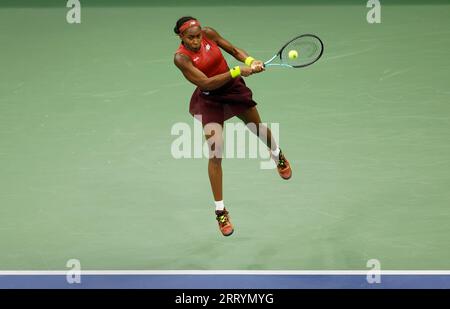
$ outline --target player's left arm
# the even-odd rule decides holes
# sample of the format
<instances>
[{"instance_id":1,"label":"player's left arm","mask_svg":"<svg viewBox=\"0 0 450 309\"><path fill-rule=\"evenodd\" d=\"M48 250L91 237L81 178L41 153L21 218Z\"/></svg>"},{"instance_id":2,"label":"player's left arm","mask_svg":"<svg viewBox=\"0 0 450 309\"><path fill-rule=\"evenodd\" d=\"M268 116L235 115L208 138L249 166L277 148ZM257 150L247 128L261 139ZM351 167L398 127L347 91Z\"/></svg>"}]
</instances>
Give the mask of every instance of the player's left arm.
<instances>
[{"instance_id":1,"label":"player's left arm","mask_svg":"<svg viewBox=\"0 0 450 309\"><path fill-rule=\"evenodd\" d=\"M239 61L244 62L247 57L249 57L248 53L242 49L235 46L227 40L221 36L218 32L213 29L209 27L203 27L204 32L208 39L212 40L220 47ZM260 72L264 70L263 62L259 60L253 61L251 66L254 72Z\"/></svg>"}]
</instances>

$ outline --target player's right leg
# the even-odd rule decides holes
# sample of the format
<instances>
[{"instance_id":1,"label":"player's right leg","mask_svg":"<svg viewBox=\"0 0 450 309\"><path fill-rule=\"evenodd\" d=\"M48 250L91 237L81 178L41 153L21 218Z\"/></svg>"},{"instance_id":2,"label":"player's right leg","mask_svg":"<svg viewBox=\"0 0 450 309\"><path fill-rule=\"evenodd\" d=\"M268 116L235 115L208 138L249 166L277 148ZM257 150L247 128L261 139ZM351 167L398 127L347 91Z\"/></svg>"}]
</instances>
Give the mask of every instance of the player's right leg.
<instances>
[{"instance_id":1,"label":"player's right leg","mask_svg":"<svg viewBox=\"0 0 450 309\"><path fill-rule=\"evenodd\" d=\"M230 236L234 230L230 220L229 214L224 205L223 200L222 170L222 168L223 139L223 128L221 124L214 123L210 123L204 126L205 137L206 137L208 144L209 152L208 173L215 202L215 212L220 231L225 236Z\"/></svg>"}]
</instances>

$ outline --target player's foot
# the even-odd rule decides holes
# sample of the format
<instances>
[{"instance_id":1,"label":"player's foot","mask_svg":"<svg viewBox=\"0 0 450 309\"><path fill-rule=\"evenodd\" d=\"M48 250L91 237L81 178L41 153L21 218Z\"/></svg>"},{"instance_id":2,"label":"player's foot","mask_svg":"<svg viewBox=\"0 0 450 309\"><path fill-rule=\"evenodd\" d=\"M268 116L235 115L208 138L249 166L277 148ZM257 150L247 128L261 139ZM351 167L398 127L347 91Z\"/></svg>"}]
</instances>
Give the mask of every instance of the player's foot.
<instances>
[{"instance_id":1,"label":"player's foot","mask_svg":"<svg viewBox=\"0 0 450 309\"><path fill-rule=\"evenodd\" d=\"M229 214L225 207L223 211L218 210L217 209L215 213L216 215L216 219L218 222L219 228L223 235L226 236L230 236L234 231L232 223L231 225Z\"/></svg>"},{"instance_id":2,"label":"player's foot","mask_svg":"<svg viewBox=\"0 0 450 309\"><path fill-rule=\"evenodd\" d=\"M277 158L272 155L272 156L275 161L277 165L277 169L279 174L282 178L286 180L290 179L292 175L292 171L288 160L285 157L280 148L280 152L278 158Z\"/></svg>"}]
</instances>

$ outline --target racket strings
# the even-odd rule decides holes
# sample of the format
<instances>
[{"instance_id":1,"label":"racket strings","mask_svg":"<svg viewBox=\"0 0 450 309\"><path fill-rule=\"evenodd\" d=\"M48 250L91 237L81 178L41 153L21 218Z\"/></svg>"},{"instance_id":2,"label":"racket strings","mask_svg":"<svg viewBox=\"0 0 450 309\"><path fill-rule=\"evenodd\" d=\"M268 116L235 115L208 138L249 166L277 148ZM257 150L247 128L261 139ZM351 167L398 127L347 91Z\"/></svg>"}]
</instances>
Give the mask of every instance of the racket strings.
<instances>
[{"instance_id":1,"label":"racket strings","mask_svg":"<svg viewBox=\"0 0 450 309\"><path fill-rule=\"evenodd\" d=\"M285 46L281 52L281 62L296 67L300 66L304 66L314 62L321 56L322 50L322 45L320 41L316 38L312 36L305 36L297 39L291 42L286 46ZM289 58L289 51L297 51L297 58Z\"/></svg>"}]
</instances>

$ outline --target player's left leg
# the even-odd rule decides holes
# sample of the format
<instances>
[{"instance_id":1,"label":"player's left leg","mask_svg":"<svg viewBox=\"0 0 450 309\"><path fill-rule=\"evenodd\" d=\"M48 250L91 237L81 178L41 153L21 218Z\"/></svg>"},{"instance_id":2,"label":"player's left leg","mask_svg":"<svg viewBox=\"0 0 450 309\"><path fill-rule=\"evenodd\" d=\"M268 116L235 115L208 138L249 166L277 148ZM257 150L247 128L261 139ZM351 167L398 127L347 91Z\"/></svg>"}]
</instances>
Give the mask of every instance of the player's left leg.
<instances>
[{"instance_id":1,"label":"player's left leg","mask_svg":"<svg viewBox=\"0 0 450 309\"><path fill-rule=\"evenodd\" d=\"M272 136L270 129L268 127L261 123L261 120L258 111L255 107L251 107L241 114L237 116L240 119L246 124L250 131L258 136L267 146L267 147L273 151L277 150L278 146L276 142Z\"/></svg>"},{"instance_id":2,"label":"player's left leg","mask_svg":"<svg viewBox=\"0 0 450 309\"><path fill-rule=\"evenodd\" d=\"M246 124L250 131L257 135L267 146L270 149L272 157L277 164L277 168L280 175L283 179L289 179L292 175L291 167L288 160L287 160L274 139L270 130L268 127L261 123L261 120L258 111L256 107L251 107L241 114L237 116L240 119Z\"/></svg>"}]
</instances>

